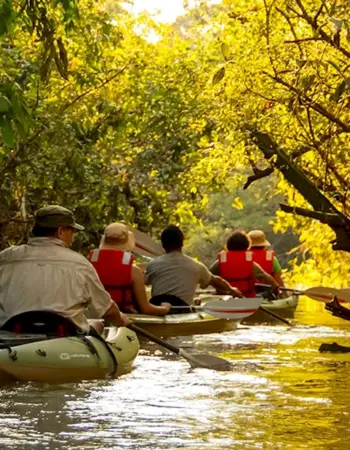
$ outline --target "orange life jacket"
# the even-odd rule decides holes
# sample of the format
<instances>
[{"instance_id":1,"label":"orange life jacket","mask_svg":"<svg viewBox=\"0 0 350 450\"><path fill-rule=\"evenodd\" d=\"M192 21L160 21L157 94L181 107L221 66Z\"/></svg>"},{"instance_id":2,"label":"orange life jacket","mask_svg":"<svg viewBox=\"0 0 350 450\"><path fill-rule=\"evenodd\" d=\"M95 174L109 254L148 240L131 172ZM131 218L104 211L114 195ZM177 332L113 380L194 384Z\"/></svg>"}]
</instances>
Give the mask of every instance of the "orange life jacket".
<instances>
[{"instance_id":1,"label":"orange life jacket","mask_svg":"<svg viewBox=\"0 0 350 450\"><path fill-rule=\"evenodd\" d=\"M253 261L260 265L263 270L269 274L273 274L273 265L275 253L273 250L259 249L252 249L254 250L250 250L253 254Z\"/></svg>"},{"instance_id":2,"label":"orange life jacket","mask_svg":"<svg viewBox=\"0 0 350 450\"><path fill-rule=\"evenodd\" d=\"M123 312L135 312L135 309L132 296L132 265L134 257L131 253L112 249L96 249L90 251L88 258L96 270L103 285L114 301Z\"/></svg>"},{"instance_id":3,"label":"orange life jacket","mask_svg":"<svg viewBox=\"0 0 350 450\"><path fill-rule=\"evenodd\" d=\"M251 251L223 251L218 254L219 268L220 276L229 282L233 286L238 288L245 297L255 297L256 295L254 287L253 270L253 255Z\"/></svg>"}]
</instances>

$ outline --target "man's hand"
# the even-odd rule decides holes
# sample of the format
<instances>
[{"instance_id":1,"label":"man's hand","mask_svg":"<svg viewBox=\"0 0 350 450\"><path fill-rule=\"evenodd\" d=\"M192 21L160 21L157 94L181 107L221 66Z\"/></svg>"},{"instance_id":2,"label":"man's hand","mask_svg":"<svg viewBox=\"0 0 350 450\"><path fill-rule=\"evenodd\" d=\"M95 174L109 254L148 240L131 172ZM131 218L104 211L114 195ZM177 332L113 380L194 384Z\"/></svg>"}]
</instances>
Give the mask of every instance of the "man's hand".
<instances>
[{"instance_id":1,"label":"man's hand","mask_svg":"<svg viewBox=\"0 0 350 450\"><path fill-rule=\"evenodd\" d=\"M125 314L121 312L120 313L121 323L117 326L121 327L125 327L131 324L131 321L129 317Z\"/></svg>"},{"instance_id":2,"label":"man's hand","mask_svg":"<svg viewBox=\"0 0 350 450\"><path fill-rule=\"evenodd\" d=\"M239 289L234 287L232 287L231 290L230 294L234 297L237 297L242 298L243 296L243 295Z\"/></svg>"},{"instance_id":3,"label":"man's hand","mask_svg":"<svg viewBox=\"0 0 350 450\"><path fill-rule=\"evenodd\" d=\"M167 314L170 310L172 306L171 304L166 302L162 302L161 305L162 307L166 308L167 312Z\"/></svg>"}]
</instances>

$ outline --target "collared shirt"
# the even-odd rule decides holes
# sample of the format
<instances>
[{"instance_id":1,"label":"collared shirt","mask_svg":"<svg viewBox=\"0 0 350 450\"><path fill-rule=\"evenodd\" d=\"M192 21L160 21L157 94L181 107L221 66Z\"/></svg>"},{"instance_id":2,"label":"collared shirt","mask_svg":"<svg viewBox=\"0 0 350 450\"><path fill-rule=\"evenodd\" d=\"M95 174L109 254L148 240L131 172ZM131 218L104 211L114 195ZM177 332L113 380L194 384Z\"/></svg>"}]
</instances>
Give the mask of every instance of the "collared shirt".
<instances>
[{"instance_id":1,"label":"collared shirt","mask_svg":"<svg viewBox=\"0 0 350 450\"><path fill-rule=\"evenodd\" d=\"M0 327L12 316L25 312L35 310L47 310L56 312L70 319L83 330L88 331L89 327L84 311L87 307L96 318L101 318L111 306L113 302L101 283L95 270L89 261L83 256L67 247L63 241L55 238L40 237L29 239L27 245L11 247L0 253Z\"/></svg>"},{"instance_id":2,"label":"collared shirt","mask_svg":"<svg viewBox=\"0 0 350 450\"><path fill-rule=\"evenodd\" d=\"M152 285L152 296L167 294L174 295L186 302L188 304L192 304L197 285L200 284L200 288L206 288L212 280L212 275L205 265L185 255L178 251L174 251L153 259L147 266L145 273L145 282Z\"/></svg>"}]
</instances>

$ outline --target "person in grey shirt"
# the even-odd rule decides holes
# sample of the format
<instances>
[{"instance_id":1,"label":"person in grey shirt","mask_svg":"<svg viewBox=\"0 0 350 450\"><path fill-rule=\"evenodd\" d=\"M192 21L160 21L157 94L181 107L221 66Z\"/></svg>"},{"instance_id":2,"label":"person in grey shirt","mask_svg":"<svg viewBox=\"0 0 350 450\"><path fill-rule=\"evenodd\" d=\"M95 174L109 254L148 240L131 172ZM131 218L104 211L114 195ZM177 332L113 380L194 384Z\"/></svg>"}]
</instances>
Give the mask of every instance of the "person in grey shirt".
<instances>
[{"instance_id":1,"label":"person in grey shirt","mask_svg":"<svg viewBox=\"0 0 350 450\"><path fill-rule=\"evenodd\" d=\"M196 289L198 284L203 289L209 286L213 286L220 294L229 294L235 297L242 297L241 293L238 289L233 287L221 277L212 274L205 265L183 254L182 251L184 239L184 235L180 228L174 225L170 225L163 230L161 237L162 245L166 253L154 259L147 265L145 273L145 284L152 284L152 297L156 297L164 295L177 297L189 305L193 304ZM171 299L167 296L167 302L172 303Z\"/></svg>"}]
</instances>

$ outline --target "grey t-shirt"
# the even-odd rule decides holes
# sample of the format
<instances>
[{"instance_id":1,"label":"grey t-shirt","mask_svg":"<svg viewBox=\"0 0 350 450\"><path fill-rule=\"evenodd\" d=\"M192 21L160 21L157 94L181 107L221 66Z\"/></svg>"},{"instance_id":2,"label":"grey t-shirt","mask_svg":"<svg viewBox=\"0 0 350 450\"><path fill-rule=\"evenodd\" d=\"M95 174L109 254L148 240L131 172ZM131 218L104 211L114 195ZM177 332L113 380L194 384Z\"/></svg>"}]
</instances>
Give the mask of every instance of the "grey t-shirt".
<instances>
[{"instance_id":1,"label":"grey t-shirt","mask_svg":"<svg viewBox=\"0 0 350 450\"><path fill-rule=\"evenodd\" d=\"M192 304L197 285L199 284L201 288L206 288L209 284L213 276L206 267L205 265L185 255L178 251L174 251L156 258L150 262L146 268L145 275L145 282L152 285L152 296L168 294L177 296L188 304Z\"/></svg>"}]
</instances>

